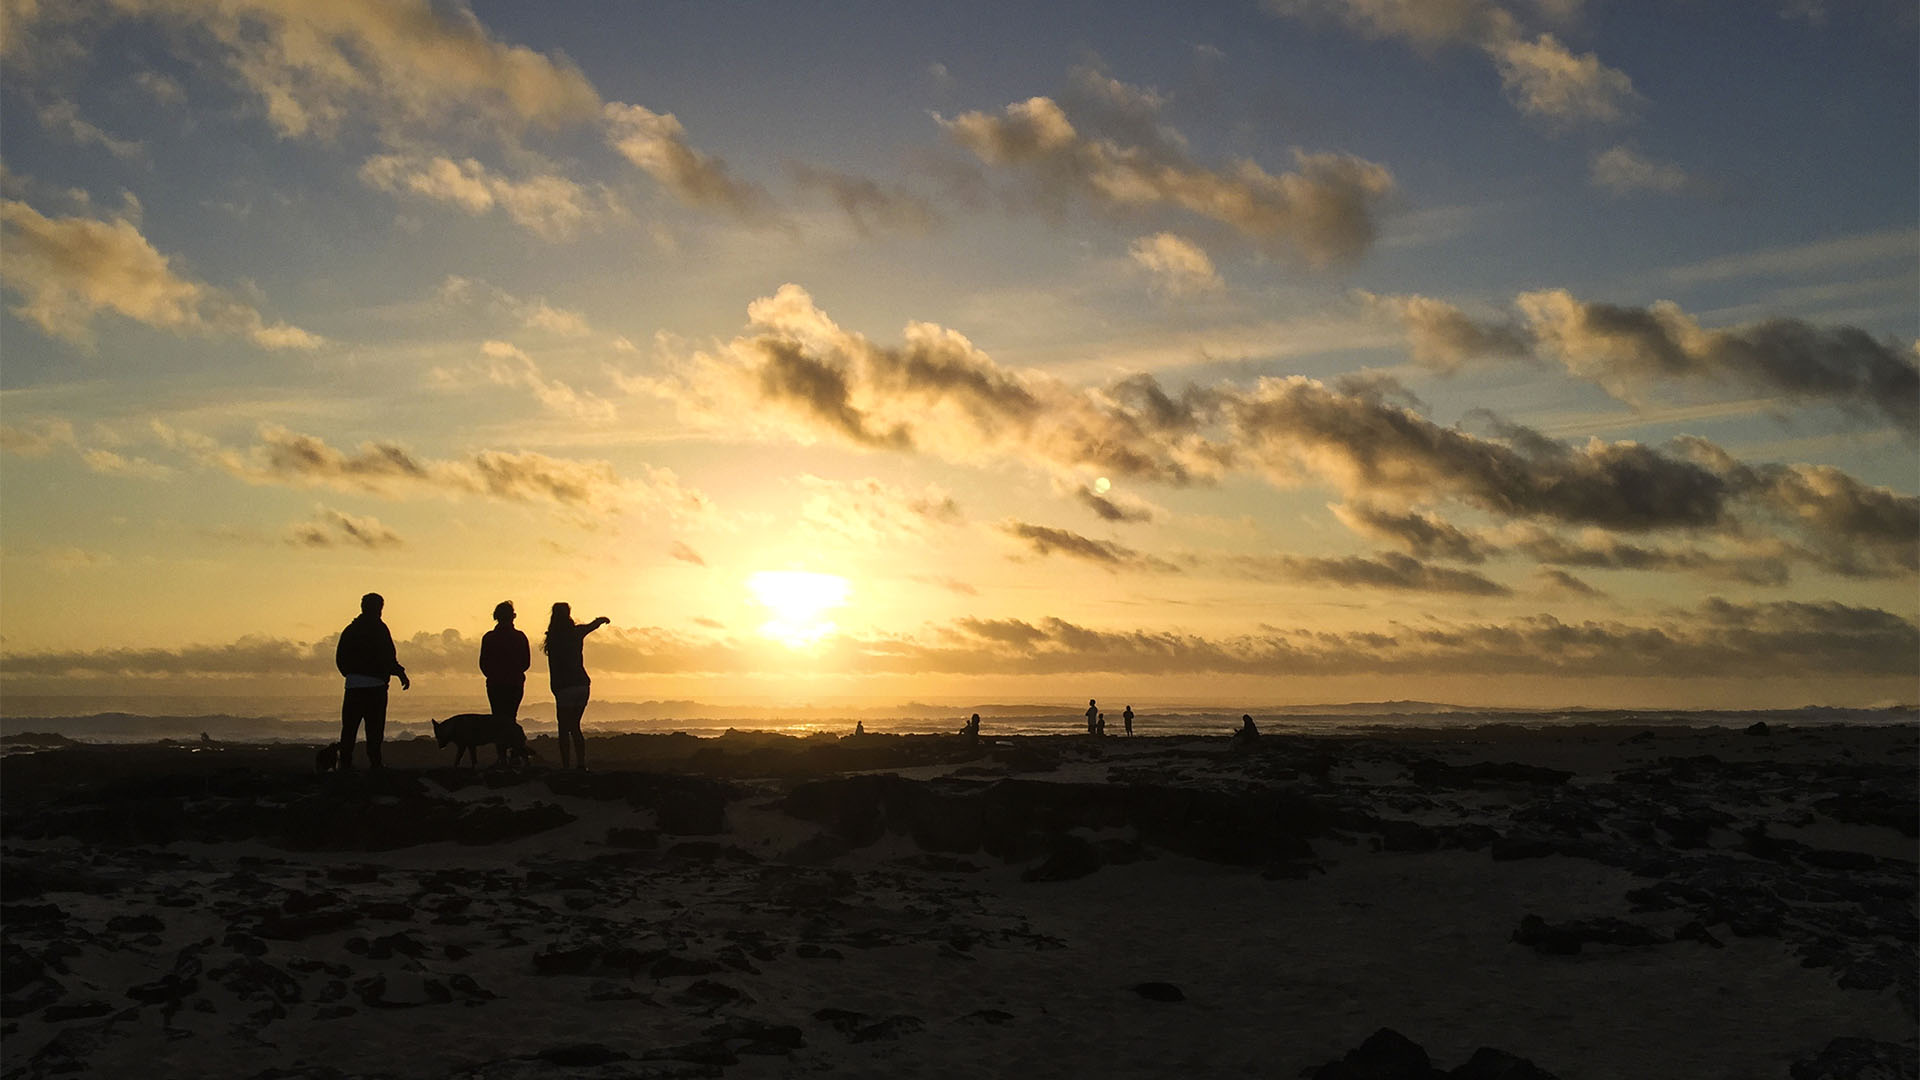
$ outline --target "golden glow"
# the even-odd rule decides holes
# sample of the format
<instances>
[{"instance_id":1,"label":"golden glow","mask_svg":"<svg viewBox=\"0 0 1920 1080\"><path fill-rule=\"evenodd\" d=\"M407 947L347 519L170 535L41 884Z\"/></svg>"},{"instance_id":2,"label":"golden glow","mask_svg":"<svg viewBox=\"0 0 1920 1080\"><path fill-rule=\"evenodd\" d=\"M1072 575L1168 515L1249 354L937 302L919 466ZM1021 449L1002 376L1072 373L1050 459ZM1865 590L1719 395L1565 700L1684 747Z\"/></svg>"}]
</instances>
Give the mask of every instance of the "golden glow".
<instances>
[{"instance_id":1,"label":"golden glow","mask_svg":"<svg viewBox=\"0 0 1920 1080\"><path fill-rule=\"evenodd\" d=\"M846 578L829 574L801 571L760 571L750 576L746 583L756 602L767 609L772 617L760 627L760 634L797 650L816 643L837 629L836 624L825 617L827 612L847 604L851 585Z\"/></svg>"}]
</instances>

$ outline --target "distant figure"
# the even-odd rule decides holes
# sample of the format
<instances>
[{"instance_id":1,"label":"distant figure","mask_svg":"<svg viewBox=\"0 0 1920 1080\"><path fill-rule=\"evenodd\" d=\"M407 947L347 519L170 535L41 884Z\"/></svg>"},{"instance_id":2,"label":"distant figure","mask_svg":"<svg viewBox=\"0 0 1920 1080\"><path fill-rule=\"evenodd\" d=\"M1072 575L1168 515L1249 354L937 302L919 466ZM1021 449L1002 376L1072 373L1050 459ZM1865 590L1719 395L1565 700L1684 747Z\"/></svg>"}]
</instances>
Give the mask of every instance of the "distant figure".
<instances>
[{"instance_id":1,"label":"distant figure","mask_svg":"<svg viewBox=\"0 0 1920 1080\"><path fill-rule=\"evenodd\" d=\"M1088 707L1085 714L1087 722L1087 731L1090 735L1094 734L1099 713L1096 700L1090 698Z\"/></svg>"},{"instance_id":2,"label":"distant figure","mask_svg":"<svg viewBox=\"0 0 1920 1080\"><path fill-rule=\"evenodd\" d=\"M1124 734L1129 737L1133 735L1133 728L1134 712L1129 704L1125 708L1123 712Z\"/></svg>"},{"instance_id":3,"label":"distant figure","mask_svg":"<svg viewBox=\"0 0 1920 1080\"><path fill-rule=\"evenodd\" d=\"M479 667L485 678L485 686L492 716L510 725L517 720L517 710L524 697L525 673L531 664L528 638L514 627L516 613L511 601L502 601L492 611L497 625L483 636L479 656Z\"/></svg>"},{"instance_id":4,"label":"distant figure","mask_svg":"<svg viewBox=\"0 0 1920 1080\"><path fill-rule=\"evenodd\" d=\"M345 680L342 710L342 731L339 743L338 767L342 772L353 769L353 751L359 729L365 721L367 758L371 767L382 768L381 753L388 702L389 679L397 675L403 690L410 689L410 680L398 661L392 636L381 618L385 601L378 593L368 593L361 598L361 612L340 634L336 651L336 665Z\"/></svg>"},{"instance_id":5,"label":"distant figure","mask_svg":"<svg viewBox=\"0 0 1920 1080\"><path fill-rule=\"evenodd\" d=\"M1103 737L1105 724L1104 717L1104 713L1099 713L1096 717L1093 734L1097 737Z\"/></svg>"},{"instance_id":6,"label":"distant figure","mask_svg":"<svg viewBox=\"0 0 1920 1080\"><path fill-rule=\"evenodd\" d=\"M1243 714L1241 727L1233 732L1230 742L1234 745L1242 746L1250 744L1260 735L1256 725L1250 714Z\"/></svg>"},{"instance_id":7,"label":"distant figure","mask_svg":"<svg viewBox=\"0 0 1920 1080\"><path fill-rule=\"evenodd\" d=\"M979 713L974 713L961 729L960 734L967 739L970 744L977 741L980 731L981 719Z\"/></svg>"},{"instance_id":8,"label":"distant figure","mask_svg":"<svg viewBox=\"0 0 1920 1080\"><path fill-rule=\"evenodd\" d=\"M856 728L853 734L856 736L862 736L866 734L863 721L856 721Z\"/></svg>"},{"instance_id":9,"label":"distant figure","mask_svg":"<svg viewBox=\"0 0 1920 1080\"><path fill-rule=\"evenodd\" d=\"M555 602L541 650L547 654L551 687L555 700L562 768L572 768L576 756L581 770L586 770L585 745L580 723L590 696L590 679L584 667L583 652L584 637L611 620L603 616L585 624L577 624L572 620L569 603Z\"/></svg>"}]
</instances>

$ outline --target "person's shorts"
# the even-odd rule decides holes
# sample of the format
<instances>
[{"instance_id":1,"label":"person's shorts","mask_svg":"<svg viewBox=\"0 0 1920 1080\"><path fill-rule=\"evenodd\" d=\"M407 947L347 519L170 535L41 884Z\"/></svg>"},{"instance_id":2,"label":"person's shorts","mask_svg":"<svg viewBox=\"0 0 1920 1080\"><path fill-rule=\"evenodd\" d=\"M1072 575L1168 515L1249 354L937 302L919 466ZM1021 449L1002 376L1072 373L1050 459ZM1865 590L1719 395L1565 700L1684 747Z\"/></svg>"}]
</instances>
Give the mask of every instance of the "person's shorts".
<instances>
[{"instance_id":1,"label":"person's shorts","mask_svg":"<svg viewBox=\"0 0 1920 1080\"><path fill-rule=\"evenodd\" d=\"M576 686L561 688L553 691L556 705L576 705L582 707L589 701L591 686Z\"/></svg>"}]
</instances>

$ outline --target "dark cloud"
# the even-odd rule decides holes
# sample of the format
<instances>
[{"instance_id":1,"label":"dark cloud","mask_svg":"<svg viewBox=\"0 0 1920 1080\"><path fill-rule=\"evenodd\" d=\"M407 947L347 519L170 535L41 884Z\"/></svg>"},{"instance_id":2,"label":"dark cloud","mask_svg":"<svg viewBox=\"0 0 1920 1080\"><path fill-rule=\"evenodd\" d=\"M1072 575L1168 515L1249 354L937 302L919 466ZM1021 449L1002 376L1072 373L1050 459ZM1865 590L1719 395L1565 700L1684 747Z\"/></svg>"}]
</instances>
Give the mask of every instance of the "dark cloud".
<instances>
[{"instance_id":1,"label":"dark cloud","mask_svg":"<svg viewBox=\"0 0 1920 1080\"><path fill-rule=\"evenodd\" d=\"M1082 133L1055 100L1040 96L1009 105L1000 113L968 112L942 122L952 137L989 165L1024 168L1045 201L1061 206L1074 199L1115 212L1174 208L1221 223L1269 249L1290 251L1319 266L1363 255L1376 237L1378 205L1393 191L1393 178L1385 167L1347 154L1295 152L1296 171L1275 175L1248 160L1218 171L1192 161L1176 132L1153 121L1151 96L1097 75L1083 80L1074 99L1084 110L1081 121L1113 133L1114 138Z\"/></svg>"},{"instance_id":2,"label":"dark cloud","mask_svg":"<svg viewBox=\"0 0 1920 1080\"><path fill-rule=\"evenodd\" d=\"M1676 305L1665 301L1644 308L1578 300L1563 289L1524 293L1514 301L1524 319L1476 319L1451 304L1423 296L1361 296L1371 307L1391 314L1404 327L1413 359L1429 368L1448 373L1473 360L1513 360L1543 353L1557 358L1570 374L1594 381L1622 400L1637 402L1656 384L1679 383L1726 386L1800 402L1829 402L1859 415L1879 415L1910 434L1920 431L1920 371L1907 349L1850 326L1820 327L1797 319L1775 318L1724 329L1706 329Z\"/></svg>"},{"instance_id":3,"label":"dark cloud","mask_svg":"<svg viewBox=\"0 0 1920 1080\"><path fill-rule=\"evenodd\" d=\"M321 508L313 520L296 524L290 529L287 539L289 543L299 546L322 548L346 544L374 550L400 546L404 543L399 535L375 518L350 515L335 509Z\"/></svg>"},{"instance_id":4,"label":"dark cloud","mask_svg":"<svg viewBox=\"0 0 1920 1080\"><path fill-rule=\"evenodd\" d=\"M1072 497L1091 510L1104 521L1116 523L1141 523L1154 521L1155 513L1152 507L1097 491L1084 485L1077 485L1072 490Z\"/></svg>"},{"instance_id":5,"label":"dark cloud","mask_svg":"<svg viewBox=\"0 0 1920 1080\"><path fill-rule=\"evenodd\" d=\"M1324 557L1285 555L1236 557L1226 560L1228 565L1252 576L1335 585L1343 587L1486 596L1511 596L1512 589L1474 572L1430 565L1403 554L1388 552L1369 556Z\"/></svg>"},{"instance_id":6,"label":"dark cloud","mask_svg":"<svg viewBox=\"0 0 1920 1080\"><path fill-rule=\"evenodd\" d=\"M1232 404L1235 422L1253 453L1282 478L1291 477L1301 465L1328 477L1348 492L1428 497L1440 492L1504 517L1548 519L1629 531L1713 526L1724 518L1730 493L1726 481L1708 468L1635 443L1591 442L1577 450L1522 428L1510 428L1508 440L1487 439L1438 425L1406 409L1335 392L1318 381L1297 377L1264 380Z\"/></svg>"},{"instance_id":7,"label":"dark cloud","mask_svg":"<svg viewBox=\"0 0 1920 1080\"><path fill-rule=\"evenodd\" d=\"M1920 653L1920 626L1887 611L1832 603L1746 603L1712 600L1700 611L1649 622L1593 621L1572 624L1544 614L1497 623L1423 622L1348 633L1302 628L1214 639L1175 631L1106 631L1055 619L962 620L921 636L830 639L816 664L857 675L1125 673L1139 675L1436 675L1731 678L1822 677L1913 678ZM231 644L168 649L9 653L8 679L94 678L111 675L196 679L244 675L304 675L332 678L333 637L311 644L247 637ZM657 629L607 629L594 637L594 671L626 675L681 673L740 674L764 670L766 652L758 645L721 637L693 637ZM397 647L410 673L468 677L478 641L452 630L406 636Z\"/></svg>"},{"instance_id":8,"label":"dark cloud","mask_svg":"<svg viewBox=\"0 0 1920 1080\"><path fill-rule=\"evenodd\" d=\"M669 549L669 555L674 559L703 567L707 565L705 559L696 551L684 542L675 541Z\"/></svg>"},{"instance_id":9,"label":"dark cloud","mask_svg":"<svg viewBox=\"0 0 1920 1080\"><path fill-rule=\"evenodd\" d=\"M1179 572L1179 567L1168 561L1113 542L1093 539L1067 530L1016 521L1007 521L1000 526L1003 532L1026 543L1037 555L1046 556L1057 554L1104 566L1110 570L1129 569L1151 570L1157 572Z\"/></svg>"},{"instance_id":10,"label":"dark cloud","mask_svg":"<svg viewBox=\"0 0 1920 1080\"><path fill-rule=\"evenodd\" d=\"M1332 509L1337 518L1355 532L1373 539L1396 543L1413 555L1430 559L1435 558L1477 564L1484 562L1494 548L1484 540L1429 514L1416 511L1396 513L1371 504L1337 504Z\"/></svg>"},{"instance_id":11,"label":"dark cloud","mask_svg":"<svg viewBox=\"0 0 1920 1080\"><path fill-rule=\"evenodd\" d=\"M674 115L658 113L639 105L609 102L602 107L607 144L687 204L723 212L752 223L773 220L776 213L771 199L759 185L733 178L724 160L698 150L689 144L684 127Z\"/></svg>"},{"instance_id":12,"label":"dark cloud","mask_svg":"<svg viewBox=\"0 0 1920 1080\"><path fill-rule=\"evenodd\" d=\"M856 444L871 447L910 448L911 440L904 427L895 427L889 432L870 431L867 417L852 405L846 374L835 366L805 353L796 342L771 340L760 343L764 361L758 370L761 394L768 400L797 406Z\"/></svg>"},{"instance_id":13,"label":"dark cloud","mask_svg":"<svg viewBox=\"0 0 1920 1080\"><path fill-rule=\"evenodd\" d=\"M1540 530L1525 530L1514 541L1513 550L1545 565L1610 570L1659 571L1683 571L1751 585L1778 586L1788 583L1793 551L1785 548L1764 552L1716 552L1694 546L1672 547L1633 543L1602 534L1570 539Z\"/></svg>"},{"instance_id":14,"label":"dark cloud","mask_svg":"<svg viewBox=\"0 0 1920 1080\"><path fill-rule=\"evenodd\" d=\"M870 178L855 176L803 162L790 162L786 168L798 187L825 193L863 235L885 230L927 232L942 224L941 218L927 199L901 188L884 186Z\"/></svg>"},{"instance_id":15,"label":"dark cloud","mask_svg":"<svg viewBox=\"0 0 1920 1080\"><path fill-rule=\"evenodd\" d=\"M1536 572L1548 591L1586 598L1604 598L1606 594L1578 578L1562 570L1551 568L1541 568Z\"/></svg>"}]
</instances>

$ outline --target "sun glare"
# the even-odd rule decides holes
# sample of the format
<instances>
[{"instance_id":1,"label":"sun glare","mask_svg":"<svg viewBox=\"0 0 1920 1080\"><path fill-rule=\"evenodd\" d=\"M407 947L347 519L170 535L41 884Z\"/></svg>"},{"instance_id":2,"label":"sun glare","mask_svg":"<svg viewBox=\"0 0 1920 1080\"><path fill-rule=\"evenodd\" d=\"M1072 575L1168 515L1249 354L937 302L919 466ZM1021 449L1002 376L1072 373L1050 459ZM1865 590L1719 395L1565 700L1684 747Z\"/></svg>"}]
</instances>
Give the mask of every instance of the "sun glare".
<instances>
[{"instance_id":1,"label":"sun glare","mask_svg":"<svg viewBox=\"0 0 1920 1080\"><path fill-rule=\"evenodd\" d=\"M846 606L850 592L850 583L846 578L835 575L803 571L761 571L750 576L746 583L756 602L767 609L772 617L760 627L761 634L797 650L812 645L837 630L836 624L824 616L832 609Z\"/></svg>"}]
</instances>

